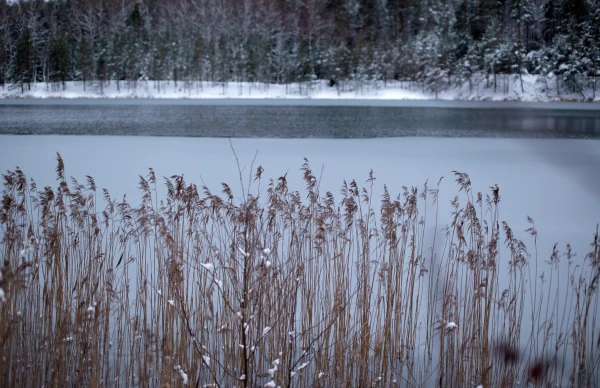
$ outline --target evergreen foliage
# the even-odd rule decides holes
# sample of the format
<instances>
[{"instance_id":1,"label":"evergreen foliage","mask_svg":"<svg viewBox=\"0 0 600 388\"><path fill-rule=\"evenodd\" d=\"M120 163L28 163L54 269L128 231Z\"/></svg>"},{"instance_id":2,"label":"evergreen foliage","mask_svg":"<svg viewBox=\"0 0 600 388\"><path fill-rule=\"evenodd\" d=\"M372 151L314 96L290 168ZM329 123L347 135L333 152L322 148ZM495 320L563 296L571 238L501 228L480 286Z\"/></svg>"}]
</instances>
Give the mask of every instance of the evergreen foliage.
<instances>
[{"instance_id":1,"label":"evergreen foliage","mask_svg":"<svg viewBox=\"0 0 600 388\"><path fill-rule=\"evenodd\" d=\"M392 79L419 82L425 90L436 92L453 83L471 82L473 74L480 72L486 75L488 84L496 86L496 76L510 74L521 76L525 74L556 75L561 87L576 92L589 85L595 86L600 64L600 0L242 0L176 0L165 2L153 0L19 0L0 0L0 87L8 83L25 90L33 82L46 81L58 87L66 81L83 81L85 85L104 86L107 82L126 83L129 88L141 80L172 80L186 87L198 81L225 83L235 81L274 83L309 82L319 79L329 80L333 87L353 87Z\"/></svg>"}]
</instances>

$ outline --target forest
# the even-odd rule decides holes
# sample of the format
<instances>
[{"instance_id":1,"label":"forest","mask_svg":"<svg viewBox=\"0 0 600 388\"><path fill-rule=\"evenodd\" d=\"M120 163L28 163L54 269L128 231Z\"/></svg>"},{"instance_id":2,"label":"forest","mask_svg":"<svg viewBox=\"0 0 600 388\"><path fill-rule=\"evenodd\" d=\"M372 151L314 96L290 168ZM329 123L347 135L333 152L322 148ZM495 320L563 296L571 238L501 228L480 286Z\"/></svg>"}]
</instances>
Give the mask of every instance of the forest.
<instances>
[{"instance_id":1,"label":"forest","mask_svg":"<svg viewBox=\"0 0 600 388\"><path fill-rule=\"evenodd\" d=\"M65 87L67 81L82 81L84 85L100 86L109 83L167 80L176 82L241 82L279 84L327 80L332 87L340 82L381 83L394 80L418 82L425 90L436 91L469 81L474 74L484 74L490 85L495 85L497 75L509 74L520 77L524 74L538 74L554 81L558 90L562 87L574 92L591 87L595 90L600 63L600 0L171 0L167 1L149 0L0 0L0 86L27 90L33 82L48 82L58 90Z\"/></svg>"}]
</instances>

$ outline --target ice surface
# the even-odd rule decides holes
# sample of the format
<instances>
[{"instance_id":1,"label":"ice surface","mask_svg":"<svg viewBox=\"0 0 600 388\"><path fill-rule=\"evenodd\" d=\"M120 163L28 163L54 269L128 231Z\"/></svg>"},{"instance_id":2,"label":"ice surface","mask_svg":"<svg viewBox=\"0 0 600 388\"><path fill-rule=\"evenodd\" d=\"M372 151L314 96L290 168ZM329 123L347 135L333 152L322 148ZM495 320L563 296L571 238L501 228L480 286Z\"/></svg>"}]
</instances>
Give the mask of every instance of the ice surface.
<instances>
[{"instance_id":1,"label":"ice surface","mask_svg":"<svg viewBox=\"0 0 600 388\"><path fill-rule=\"evenodd\" d=\"M445 226L449 219L450 202L458 193L452 170L469 173L475 191L490 192L489 187L498 183L501 197L500 215L526 243L530 241L523 231L529 227L526 217L530 216L535 222L539 237L538 245L540 257L548 258L555 242L563 249L568 241L581 258L587 253L596 225L600 220L600 142L590 140L434 138L389 138L385 139L338 140L324 139L236 139L233 143L246 179L251 175L250 165L258 149L258 155L253 168L261 164L265 171L262 178L276 178L285 174L292 189L302 190L304 186L300 169L304 156L308 159L317 177L322 177L319 186L322 196L329 190L339 201L341 182L354 180L363 185L371 168L376 176L374 198L378 204L384 183L394 197L404 186L421 188L427 179L431 188L443 176L440 188L440 211L439 227ZM242 196L236 162L227 139L150 137L26 136L2 135L0 139L0 170L4 172L19 166L28 177L36 180L38 187L56 186L55 165L56 152L60 153L66 165L66 174L83 182L87 174L94 177L98 188L107 188L113 198L121 198L125 193L132 204L138 204L141 198L137 187L140 175L145 175L152 166L158 177L184 174L186 181L206 185L216 192L223 182L228 182L238 200ZM159 196L165 197L165 188L158 186Z\"/></svg>"}]
</instances>

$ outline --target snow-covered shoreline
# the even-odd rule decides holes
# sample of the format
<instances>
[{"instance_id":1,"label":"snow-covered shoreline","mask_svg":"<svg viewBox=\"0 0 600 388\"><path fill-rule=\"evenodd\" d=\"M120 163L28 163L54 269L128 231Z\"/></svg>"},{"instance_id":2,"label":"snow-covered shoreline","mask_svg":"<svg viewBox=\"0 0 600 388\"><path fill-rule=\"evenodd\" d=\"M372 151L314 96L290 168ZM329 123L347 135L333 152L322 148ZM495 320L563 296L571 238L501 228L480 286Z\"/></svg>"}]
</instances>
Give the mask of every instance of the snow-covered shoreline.
<instances>
[{"instance_id":1,"label":"snow-covered shoreline","mask_svg":"<svg viewBox=\"0 0 600 388\"><path fill-rule=\"evenodd\" d=\"M325 80L306 83L296 83L287 85L239 82L219 83L192 81L148 81L126 82L109 81L102 84L96 81L85 83L78 81L66 82L63 89L63 84L33 83L30 90L21 90L20 86L7 84L0 91L0 98L5 99L190 99L231 99L254 100L274 99L339 100L435 100L462 101L512 101L535 102L600 102L600 93L594 92L592 87L585 88L580 92L565 92L557 93L554 79L533 75L523 75L523 90L518 75L497 76L495 89L493 81L482 74L473 76L470 81L458 84L436 94L425 90L417 83L398 81L380 81L360 83L348 81L332 87Z\"/></svg>"}]
</instances>

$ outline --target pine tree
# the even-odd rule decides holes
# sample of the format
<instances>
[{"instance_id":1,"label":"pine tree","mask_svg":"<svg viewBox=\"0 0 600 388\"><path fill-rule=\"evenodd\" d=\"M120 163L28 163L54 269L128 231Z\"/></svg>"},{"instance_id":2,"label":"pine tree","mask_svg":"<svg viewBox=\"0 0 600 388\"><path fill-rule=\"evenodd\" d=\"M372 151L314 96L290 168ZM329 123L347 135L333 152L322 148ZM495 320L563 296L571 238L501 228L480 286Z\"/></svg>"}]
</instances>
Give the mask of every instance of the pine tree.
<instances>
[{"instance_id":1,"label":"pine tree","mask_svg":"<svg viewBox=\"0 0 600 388\"><path fill-rule=\"evenodd\" d=\"M555 74L575 91L584 84L594 85L598 73L600 32L600 0L324 0L204 0L197 2L164 3L157 0L90 0L83 2L68 0L36 1L0 2L0 83L13 82L24 90L31 82L40 81L61 82L80 79L86 86L94 81L107 82L128 80L132 86L139 80L184 80L187 88L191 80L208 81L294 82L328 78L333 86L343 87L346 81L352 80L355 86L389 79L416 80L437 91L451 78L460 82L470 80L476 72L484 71L489 80L499 74Z\"/></svg>"},{"instance_id":2,"label":"pine tree","mask_svg":"<svg viewBox=\"0 0 600 388\"><path fill-rule=\"evenodd\" d=\"M77 56L76 60L79 77L83 83L84 91L88 82L92 79L94 72L93 66L94 62L92 50L91 46L87 40L82 36L79 41L78 44Z\"/></svg>"},{"instance_id":3,"label":"pine tree","mask_svg":"<svg viewBox=\"0 0 600 388\"><path fill-rule=\"evenodd\" d=\"M33 76L33 70L34 50L29 29L25 26L21 32L16 48L15 55L13 59L11 75L11 80L13 84L20 86L22 94L25 90L25 89L30 90Z\"/></svg>"},{"instance_id":4,"label":"pine tree","mask_svg":"<svg viewBox=\"0 0 600 388\"><path fill-rule=\"evenodd\" d=\"M50 66L49 76L50 82L62 84L62 89L66 89L66 83L68 76L68 63L69 55L67 43L65 37L59 35L52 41L49 57L49 68Z\"/></svg>"}]
</instances>

